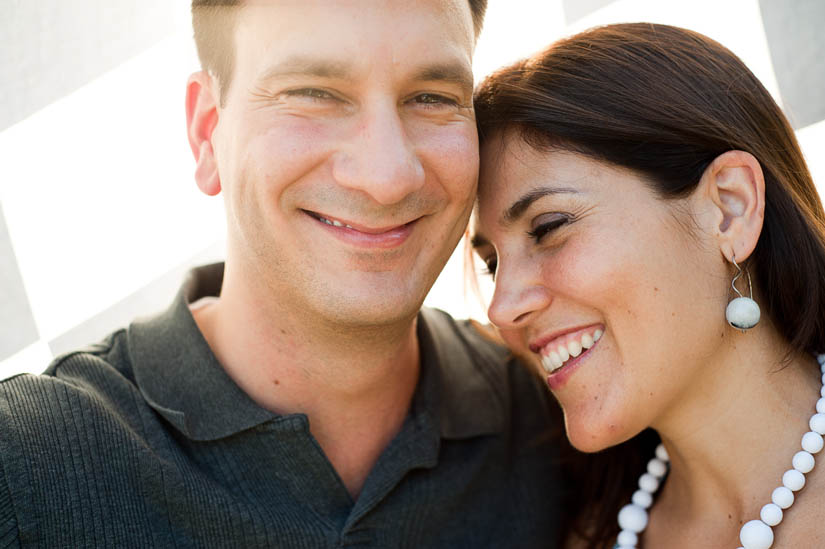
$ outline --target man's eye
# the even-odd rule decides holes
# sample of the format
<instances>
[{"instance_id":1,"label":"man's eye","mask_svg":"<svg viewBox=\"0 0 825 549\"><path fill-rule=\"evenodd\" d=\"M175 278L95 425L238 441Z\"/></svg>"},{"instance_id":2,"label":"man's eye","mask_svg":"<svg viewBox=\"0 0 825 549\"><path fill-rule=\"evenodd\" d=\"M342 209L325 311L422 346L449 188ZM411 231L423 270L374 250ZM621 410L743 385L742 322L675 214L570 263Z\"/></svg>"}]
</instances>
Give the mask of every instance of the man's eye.
<instances>
[{"instance_id":1,"label":"man's eye","mask_svg":"<svg viewBox=\"0 0 825 549\"><path fill-rule=\"evenodd\" d=\"M423 93L414 97L413 101L417 104L428 106L457 106L458 102L454 99L437 94L429 93Z\"/></svg>"},{"instance_id":2,"label":"man's eye","mask_svg":"<svg viewBox=\"0 0 825 549\"><path fill-rule=\"evenodd\" d=\"M316 100L330 100L336 98L332 94L324 90L312 88L306 88L302 89L290 90L285 92L287 96L298 97L304 97Z\"/></svg>"}]
</instances>

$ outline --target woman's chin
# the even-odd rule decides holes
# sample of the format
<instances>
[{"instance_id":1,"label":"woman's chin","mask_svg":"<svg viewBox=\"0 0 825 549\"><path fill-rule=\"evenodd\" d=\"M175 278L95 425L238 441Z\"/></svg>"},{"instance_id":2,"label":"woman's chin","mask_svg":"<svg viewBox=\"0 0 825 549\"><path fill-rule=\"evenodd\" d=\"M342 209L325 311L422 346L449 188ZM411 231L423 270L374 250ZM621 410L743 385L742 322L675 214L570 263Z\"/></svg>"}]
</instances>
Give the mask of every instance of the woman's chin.
<instances>
[{"instance_id":1,"label":"woman's chin","mask_svg":"<svg viewBox=\"0 0 825 549\"><path fill-rule=\"evenodd\" d=\"M572 418L565 412L565 428L568 439L572 446L581 452L594 453L622 443L639 433L641 429L637 430L627 429L621 422L605 422L583 419Z\"/></svg>"}]
</instances>

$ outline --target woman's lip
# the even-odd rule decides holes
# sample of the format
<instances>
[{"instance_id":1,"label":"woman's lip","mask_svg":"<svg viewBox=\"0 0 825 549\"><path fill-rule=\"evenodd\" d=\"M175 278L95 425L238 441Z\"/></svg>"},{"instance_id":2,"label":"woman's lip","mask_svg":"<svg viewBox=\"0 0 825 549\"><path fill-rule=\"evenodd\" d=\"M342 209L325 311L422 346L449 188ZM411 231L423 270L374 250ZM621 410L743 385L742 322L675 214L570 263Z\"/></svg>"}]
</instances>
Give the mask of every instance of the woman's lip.
<instances>
[{"instance_id":1,"label":"woman's lip","mask_svg":"<svg viewBox=\"0 0 825 549\"><path fill-rule=\"evenodd\" d=\"M586 358L588 358L591 352L596 347L594 346L575 358L572 358L559 369L546 376L546 383L551 390L556 391L564 387L570 378Z\"/></svg>"},{"instance_id":2,"label":"woman's lip","mask_svg":"<svg viewBox=\"0 0 825 549\"><path fill-rule=\"evenodd\" d=\"M529 349L534 353L539 354L544 347L553 342L564 337L576 334L580 332L585 333L589 331L592 332L598 329L604 331L604 325L599 323L594 323L580 326L578 327L567 328L550 333L534 340L529 345Z\"/></svg>"}]
</instances>

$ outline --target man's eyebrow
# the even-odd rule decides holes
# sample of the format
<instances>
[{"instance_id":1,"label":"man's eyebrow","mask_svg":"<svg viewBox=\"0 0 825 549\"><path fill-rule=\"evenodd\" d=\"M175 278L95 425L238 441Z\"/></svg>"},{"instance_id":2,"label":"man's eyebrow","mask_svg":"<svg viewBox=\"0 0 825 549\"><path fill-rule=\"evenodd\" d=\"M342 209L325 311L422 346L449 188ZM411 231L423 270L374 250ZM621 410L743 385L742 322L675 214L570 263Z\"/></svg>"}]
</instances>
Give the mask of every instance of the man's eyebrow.
<instances>
[{"instance_id":1,"label":"man's eyebrow","mask_svg":"<svg viewBox=\"0 0 825 549\"><path fill-rule=\"evenodd\" d=\"M566 187L543 187L528 191L512 204L504 213L501 217L500 222L503 225L508 225L513 223L537 200L547 196L559 194L574 194L579 192L575 189Z\"/></svg>"},{"instance_id":2,"label":"man's eyebrow","mask_svg":"<svg viewBox=\"0 0 825 549\"><path fill-rule=\"evenodd\" d=\"M472 90L473 86L473 76L469 67L462 63L458 62L433 64L423 67L413 75L413 79L417 81L439 81L453 83L460 85L463 89Z\"/></svg>"},{"instance_id":3,"label":"man's eyebrow","mask_svg":"<svg viewBox=\"0 0 825 549\"><path fill-rule=\"evenodd\" d=\"M348 62L301 56L294 56L286 59L267 69L258 80L264 82L273 79L284 78L294 76L313 76L321 78L330 78L347 79L351 78L352 72L352 67Z\"/></svg>"}]
</instances>

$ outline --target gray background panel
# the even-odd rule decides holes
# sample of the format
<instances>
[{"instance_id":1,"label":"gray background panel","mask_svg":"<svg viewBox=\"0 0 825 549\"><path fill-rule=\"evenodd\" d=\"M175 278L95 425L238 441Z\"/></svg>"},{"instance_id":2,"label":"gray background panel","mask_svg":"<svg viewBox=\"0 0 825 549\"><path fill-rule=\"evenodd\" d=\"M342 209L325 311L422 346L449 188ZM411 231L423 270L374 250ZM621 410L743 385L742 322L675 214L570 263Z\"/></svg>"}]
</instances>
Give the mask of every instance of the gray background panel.
<instances>
[{"instance_id":1,"label":"gray background panel","mask_svg":"<svg viewBox=\"0 0 825 549\"><path fill-rule=\"evenodd\" d=\"M825 118L825 41L823 27L825 23L825 3L821 0L760 0L760 8L774 69L786 112L795 128L802 128Z\"/></svg>"},{"instance_id":2,"label":"gray background panel","mask_svg":"<svg viewBox=\"0 0 825 549\"><path fill-rule=\"evenodd\" d=\"M572 23L613 2L613 0L563 0L563 7L566 21L568 24Z\"/></svg>"},{"instance_id":3,"label":"gray background panel","mask_svg":"<svg viewBox=\"0 0 825 549\"><path fill-rule=\"evenodd\" d=\"M27 346L37 341L39 337L36 325L27 297L3 214L2 205L0 203L0 334L0 360L7 358Z\"/></svg>"},{"instance_id":4,"label":"gray background panel","mask_svg":"<svg viewBox=\"0 0 825 549\"><path fill-rule=\"evenodd\" d=\"M0 130L8 127L139 53L173 32L175 27L175 3L183 0L85 0L81 2L62 0L4 0L0 28L2 43L0 50Z\"/></svg>"}]
</instances>

